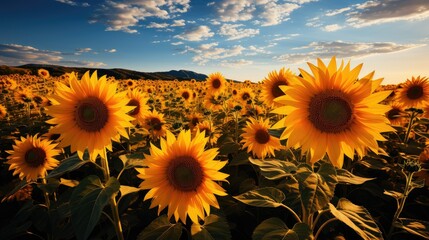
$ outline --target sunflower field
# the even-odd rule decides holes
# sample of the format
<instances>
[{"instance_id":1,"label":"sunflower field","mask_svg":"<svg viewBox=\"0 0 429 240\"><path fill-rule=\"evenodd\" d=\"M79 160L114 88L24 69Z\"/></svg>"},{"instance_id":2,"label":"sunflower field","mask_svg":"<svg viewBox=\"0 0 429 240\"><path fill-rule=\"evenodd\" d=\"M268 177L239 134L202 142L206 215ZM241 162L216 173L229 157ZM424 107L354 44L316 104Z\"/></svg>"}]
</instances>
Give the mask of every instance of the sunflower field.
<instances>
[{"instance_id":1,"label":"sunflower field","mask_svg":"<svg viewBox=\"0 0 429 240\"><path fill-rule=\"evenodd\" d=\"M374 72L361 74L362 64L354 66L333 57L328 63L318 59L297 73L285 68L271 71L260 83L230 81L218 72L210 74L205 81L172 81L137 79L117 79L107 76L98 76L96 70L80 75L73 72L53 77L46 69L39 69L38 75L0 75L0 239L156 239L163 240L186 239L292 239L429 239L429 79L423 76L412 76L399 85L382 85L382 79L374 79Z\"/></svg>"}]
</instances>

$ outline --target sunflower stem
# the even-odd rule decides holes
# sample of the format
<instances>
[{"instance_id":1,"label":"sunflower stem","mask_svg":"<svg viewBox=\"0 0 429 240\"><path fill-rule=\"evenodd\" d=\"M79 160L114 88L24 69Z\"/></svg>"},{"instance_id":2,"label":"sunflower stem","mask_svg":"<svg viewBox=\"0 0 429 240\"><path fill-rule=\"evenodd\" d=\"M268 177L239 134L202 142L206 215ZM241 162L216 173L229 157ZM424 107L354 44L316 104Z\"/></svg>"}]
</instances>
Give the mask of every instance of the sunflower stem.
<instances>
[{"instance_id":1,"label":"sunflower stem","mask_svg":"<svg viewBox=\"0 0 429 240\"><path fill-rule=\"evenodd\" d=\"M406 174L404 172L404 174L406 178L406 183L403 194L404 194L403 199L402 197L399 201L399 206L396 211L393 217L392 221L387 237L387 239L390 239L392 235L395 225L395 224L399 217L405 205L405 202L411 189L412 177L414 173L415 172L410 172Z\"/></svg>"},{"instance_id":2,"label":"sunflower stem","mask_svg":"<svg viewBox=\"0 0 429 240\"><path fill-rule=\"evenodd\" d=\"M112 195L109 201L110 206L112 211L113 219L115 230L117 237L118 240L124 240L121 222L118 210L118 206L116 200L115 195ZM104 156L101 157L101 162L103 170L105 181L106 182L108 182L110 178L110 173L107 156L106 150L104 149L103 153Z\"/></svg>"},{"instance_id":3,"label":"sunflower stem","mask_svg":"<svg viewBox=\"0 0 429 240\"><path fill-rule=\"evenodd\" d=\"M50 203L49 194L48 192L44 190L43 192L44 192L45 203L48 209L50 209ZM44 185L48 185L47 184L46 178L43 178L42 180L42 184Z\"/></svg>"},{"instance_id":4,"label":"sunflower stem","mask_svg":"<svg viewBox=\"0 0 429 240\"><path fill-rule=\"evenodd\" d=\"M408 123L407 131L404 139L404 143L407 144L411 130L414 120L415 116L417 115L415 111L413 110L411 114L410 119Z\"/></svg>"}]
</instances>

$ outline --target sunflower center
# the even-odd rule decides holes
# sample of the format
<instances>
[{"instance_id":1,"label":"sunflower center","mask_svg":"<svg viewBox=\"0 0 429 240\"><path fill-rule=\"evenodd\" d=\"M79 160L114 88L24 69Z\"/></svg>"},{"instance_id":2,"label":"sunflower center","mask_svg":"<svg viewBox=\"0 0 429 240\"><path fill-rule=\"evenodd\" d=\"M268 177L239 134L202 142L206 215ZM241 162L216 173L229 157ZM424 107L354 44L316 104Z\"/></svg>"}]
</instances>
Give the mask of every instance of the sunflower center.
<instances>
[{"instance_id":1,"label":"sunflower center","mask_svg":"<svg viewBox=\"0 0 429 240\"><path fill-rule=\"evenodd\" d=\"M217 89L220 88L221 84L221 81L218 79L214 79L212 82L212 84L213 88Z\"/></svg>"},{"instance_id":2,"label":"sunflower center","mask_svg":"<svg viewBox=\"0 0 429 240\"><path fill-rule=\"evenodd\" d=\"M336 90L327 90L312 97L309 104L309 113L308 118L313 125L315 127L322 132L331 133L338 133L342 131L346 130L350 128L353 122L353 106L346 94L340 91Z\"/></svg>"},{"instance_id":3,"label":"sunflower center","mask_svg":"<svg viewBox=\"0 0 429 240\"><path fill-rule=\"evenodd\" d=\"M287 85L287 82L285 81L276 81L273 85L271 90L272 94L275 98L285 95L285 93L281 90L279 86L286 85Z\"/></svg>"},{"instance_id":4,"label":"sunflower center","mask_svg":"<svg viewBox=\"0 0 429 240\"><path fill-rule=\"evenodd\" d=\"M242 96L242 100L246 101L246 100L250 99L250 94L246 92L247 93L243 93Z\"/></svg>"},{"instance_id":5,"label":"sunflower center","mask_svg":"<svg viewBox=\"0 0 429 240\"><path fill-rule=\"evenodd\" d=\"M128 113L132 116L138 115L137 114L139 113L140 109L140 105L139 101L136 100L136 99L132 99L128 102L127 106L135 106L135 108Z\"/></svg>"},{"instance_id":6,"label":"sunflower center","mask_svg":"<svg viewBox=\"0 0 429 240\"><path fill-rule=\"evenodd\" d=\"M387 117L389 120L393 120L399 118L400 116L400 110L398 109L392 109L387 112Z\"/></svg>"},{"instance_id":7,"label":"sunflower center","mask_svg":"<svg viewBox=\"0 0 429 240\"><path fill-rule=\"evenodd\" d=\"M78 102L75 112L75 117L76 123L78 127L86 131L91 132L96 132L101 130L106 124L108 120L108 110L106 104L96 97L90 96Z\"/></svg>"},{"instance_id":8,"label":"sunflower center","mask_svg":"<svg viewBox=\"0 0 429 240\"><path fill-rule=\"evenodd\" d=\"M189 92L186 91L182 93L182 97L186 100L188 100L190 96Z\"/></svg>"},{"instance_id":9,"label":"sunflower center","mask_svg":"<svg viewBox=\"0 0 429 240\"><path fill-rule=\"evenodd\" d=\"M176 189L180 191L186 191L184 192L192 191L196 191L203 181L204 176L203 174L203 170L201 166L197 160L192 157L188 156L181 156L171 160L170 164L167 169L167 177L171 185Z\"/></svg>"},{"instance_id":10,"label":"sunflower center","mask_svg":"<svg viewBox=\"0 0 429 240\"><path fill-rule=\"evenodd\" d=\"M159 118L151 118L150 123L150 125L154 130L159 131L162 129L162 124Z\"/></svg>"},{"instance_id":11,"label":"sunflower center","mask_svg":"<svg viewBox=\"0 0 429 240\"><path fill-rule=\"evenodd\" d=\"M269 142L270 138L270 136L268 132L264 129L258 129L255 134L255 138L256 142L258 142L260 144L265 144Z\"/></svg>"},{"instance_id":12,"label":"sunflower center","mask_svg":"<svg viewBox=\"0 0 429 240\"><path fill-rule=\"evenodd\" d=\"M199 118L195 117L194 116L191 120L191 124L195 126L196 125L200 122Z\"/></svg>"},{"instance_id":13,"label":"sunflower center","mask_svg":"<svg viewBox=\"0 0 429 240\"><path fill-rule=\"evenodd\" d=\"M27 165L34 168L38 167L43 164L46 160L46 155L45 151L41 148L37 148L39 147L35 148L32 148L25 153L25 161Z\"/></svg>"},{"instance_id":14,"label":"sunflower center","mask_svg":"<svg viewBox=\"0 0 429 240\"><path fill-rule=\"evenodd\" d=\"M412 86L407 90L406 94L408 98L414 100L418 99L422 97L424 92L423 91L423 87L419 85L414 85L416 86Z\"/></svg>"}]
</instances>

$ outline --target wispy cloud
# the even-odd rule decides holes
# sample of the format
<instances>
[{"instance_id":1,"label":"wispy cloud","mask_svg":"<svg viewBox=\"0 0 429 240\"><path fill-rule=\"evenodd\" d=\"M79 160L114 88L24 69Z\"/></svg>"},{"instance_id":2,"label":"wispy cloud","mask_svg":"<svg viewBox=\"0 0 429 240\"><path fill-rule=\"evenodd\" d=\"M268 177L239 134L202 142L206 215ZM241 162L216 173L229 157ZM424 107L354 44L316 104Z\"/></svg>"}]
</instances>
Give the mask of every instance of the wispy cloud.
<instances>
[{"instance_id":1,"label":"wispy cloud","mask_svg":"<svg viewBox=\"0 0 429 240\"><path fill-rule=\"evenodd\" d=\"M188 41L200 41L214 36L214 34L208 26L207 26L204 25L189 29L180 34L175 36L175 38Z\"/></svg>"},{"instance_id":2,"label":"wispy cloud","mask_svg":"<svg viewBox=\"0 0 429 240\"><path fill-rule=\"evenodd\" d=\"M315 0L291 0L281 3L276 0L223 0L223 1L212 4L215 8L219 17L218 21L225 22L232 22L254 20L255 25L268 26L277 25L288 20L291 13L295 10L301 7L302 4L314 1Z\"/></svg>"},{"instance_id":3,"label":"wispy cloud","mask_svg":"<svg viewBox=\"0 0 429 240\"><path fill-rule=\"evenodd\" d=\"M332 32L337 31L343 28L344 27L337 24L329 24L331 25L327 25L323 27L323 30L327 32Z\"/></svg>"},{"instance_id":4,"label":"wispy cloud","mask_svg":"<svg viewBox=\"0 0 429 240\"><path fill-rule=\"evenodd\" d=\"M181 19L177 20L173 20L173 24L169 25L172 27L181 27L186 25L185 22L185 20L184 19Z\"/></svg>"},{"instance_id":5,"label":"wispy cloud","mask_svg":"<svg viewBox=\"0 0 429 240\"><path fill-rule=\"evenodd\" d=\"M85 2L82 3L74 1L75 0L55 0L55 1L66 4L72 6L76 6L89 7L90 5L89 3Z\"/></svg>"},{"instance_id":6,"label":"wispy cloud","mask_svg":"<svg viewBox=\"0 0 429 240\"><path fill-rule=\"evenodd\" d=\"M111 49L106 49L105 52L112 53L118 52L117 51L117 50L113 48Z\"/></svg>"},{"instance_id":7,"label":"wispy cloud","mask_svg":"<svg viewBox=\"0 0 429 240\"><path fill-rule=\"evenodd\" d=\"M237 59L239 60L222 60L220 65L223 67L227 67L228 68L233 67L231 68L236 68L253 64L253 61L249 60L241 59Z\"/></svg>"},{"instance_id":8,"label":"wispy cloud","mask_svg":"<svg viewBox=\"0 0 429 240\"><path fill-rule=\"evenodd\" d=\"M90 48L79 48L77 49L76 50L75 56L76 55L81 55L83 53L87 53L93 50Z\"/></svg>"},{"instance_id":9,"label":"wispy cloud","mask_svg":"<svg viewBox=\"0 0 429 240\"><path fill-rule=\"evenodd\" d=\"M166 28L170 25L167 23L158 23L152 22L145 27L150 28Z\"/></svg>"},{"instance_id":10,"label":"wispy cloud","mask_svg":"<svg viewBox=\"0 0 429 240\"><path fill-rule=\"evenodd\" d=\"M16 44L0 44L0 56L2 59L4 64L11 65L20 65L32 63L39 64L52 64L68 66L75 66L96 67L105 66L106 64L99 62L93 62L76 60L64 59L63 56L67 55L59 51L43 50L38 49L31 46L28 46Z\"/></svg>"},{"instance_id":11,"label":"wispy cloud","mask_svg":"<svg viewBox=\"0 0 429 240\"><path fill-rule=\"evenodd\" d=\"M408 21L413 20L417 20L429 18L429 1L425 0L409 0L405 1L401 0L390 0L386 1L374 0L372 1L368 1L361 4L353 5L357 9L350 13L347 22L356 27L363 27L372 25L376 24L406 20Z\"/></svg>"},{"instance_id":12,"label":"wispy cloud","mask_svg":"<svg viewBox=\"0 0 429 240\"><path fill-rule=\"evenodd\" d=\"M259 34L259 29L245 28L240 28L245 25L241 24L223 24L220 28L219 33L220 35L229 37L226 39L229 40L234 40L255 36Z\"/></svg>"},{"instance_id":13,"label":"wispy cloud","mask_svg":"<svg viewBox=\"0 0 429 240\"><path fill-rule=\"evenodd\" d=\"M226 48L218 47L218 42L202 44L195 48L187 46L185 50L180 54L191 53L195 54L191 60L199 65L204 65L211 60L225 59L231 57L233 57L241 55L245 49L243 46L239 45L232 46L231 48Z\"/></svg>"},{"instance_id":14,"label":"wispy cloud","mask_svg":"<svg viewBox=\"0 0 429 240\"><path fill-rule=\"evenodd\" d=\"M360 43L337 41L331 42L313 42L308 45L293 49L296 50L308 50L304 52L286 54L274 57L274 59L292 64L296 64L312 60L316 58L327 59L335 55L338 58L356 58L374 55L390 53L408 50L413 48L425 46L425 44L399 44L391 42Z\"/></svg>"},{"instance_id":15,"label":"wispy cloud","mask_svg":"<svg viewBox=\"0 0 429 240\"><path fill-rule=\"evenodd\" d=\"M146 1L126 0L119 2L108 0L98 8L89 22L92 23L102 23L107 25L106 31L121 31L129 33L137 33L138 31L134 28L139 26L139 22L148 18L170 19L188 11L190 7L190 0L174 0L162 1L158 0Z\"/></svg>"},{"instance_id":16,"label":"wispy cloud","mask_svg":"<svg viewBox=\"0 0 429 240\"><path fill-rule=\"evenodd\" d=\"M337 9L328 11L325 15L326 16L334 16L348 11L352 8L348 7L344 7L346 8Z\"/></svg>"}]
</instances>

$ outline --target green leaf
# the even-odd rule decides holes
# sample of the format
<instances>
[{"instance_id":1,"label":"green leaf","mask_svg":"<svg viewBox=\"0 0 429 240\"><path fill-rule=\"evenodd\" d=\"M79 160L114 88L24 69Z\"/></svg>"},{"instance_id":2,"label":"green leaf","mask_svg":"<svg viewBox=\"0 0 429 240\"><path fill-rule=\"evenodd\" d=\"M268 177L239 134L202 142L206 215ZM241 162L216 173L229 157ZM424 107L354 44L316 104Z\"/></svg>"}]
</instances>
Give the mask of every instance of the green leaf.
<instances>
[{"instance_id":1,"label":"green leaf","mask_svg":"<svg viewBox=\"0 0 429 240\"><path fill-rule=\"evenodd\" d=\"M180 222L175 224L170 223L168 218L167 215L162 215L154 220L137 236L137 240L178 240L180 237L182 233L182 226Z\"/></svg>"},{"instance_id":2,"label":"green leaf","mask_svg":"<svg viewBox=\"0 0 429 240\"><path fill-rule=\"evenodd\" d=\"M43 190L43 191L48 193L51 194L57 190L60 184L59 180L52 178L50 179L48 179L47 183L38 183L37 185L39 189Z\"/></svg>"},{"instance_id":3,"label":"green leaf","mask_svg":"<svg viewBox=\"0 0 429 240\"><path fill-rule=\"evenodd\" d=\"M62 178L60 178L60 184L70 187L76 187L79 183L79 181L75 180L66 179Z\"/></svg>"},{"instance_id":4,"label":"green leaf","mask_svg":"<svg viewBox=\"0 0 429 240\"><path fill-rule=\"evenodd\" d=\"M285 197L284 193L280 190L276 188L270 187L265 187L267 188L262 188L254 190L252 190L237 196L234 196L234 198L248 205L259 207L274 207L283 206L282 202L285 198Z\"/></svg>"},{"instance_id":5,"label":"green leaf","mask_svg":"<svg viewBox=\"0 0 429 240\"><path fill-rule=\"evenodd\" d=\"M337 208L336 208L331 204L329 204L329 208L331 212L336 218L344 223L354 230L358 235L364 239L383 239L382 234L376 223L368 211L363 207L354 204L345 198L341 198L338 203Z\"/></svg>"},{"instance_id":6,"label":"green leaf","mask_svg":"<svg viewBox=\"0 0 429 240\"><path fill-rule=\"evenodd\" d=\"M232 154L237 152L241 149L241 145L235 142L226 142L221 145L220 146L219 151L219 155L225 155Z\"/></svg>"},{"instance_id":7,"label":"green leaf","mask_svg":"<svg viewBox=\"0 0 429 240\"><path fill-rule=\"evenodd\" d=\"M118 199L118 203L122 197L128 194L140 191L141 190L143 189L139 188L138 188L130 186L124 185L120 185L120 189L119 190L121 194L121 196L119 200Z\"/></svg>"},{"instance_id":8,"label":"green leaf","mask_svg":"<svg viewBox=\"0 0 429 240\"><path fill-rule=\"evenodd\" d=\"M126 155L120 155L119 157L120 159L123 163L124 169L130 169L136 167L144 167L145 165L143 159L144 159L144 155L143 154L135 153L134 154Z\"/></svg>"},{"instance_id":9,"label":"green leaf","mask_svg":"<svg viewBox=\"0 0 429 240\"><path fill-rule=\"evenodd\" d=\"M337 177L335 168L331 164L323 163L320 167L317 173L313 172L310 166L306 164L301 164L298 168L296 176L298 180L301 197L302 206L305 206L304 211L306 211L307 215L308 216L313 213L324 208L330 201L334 195L335 187L337 183Z\"/></svg>"},{"instance_id":10,"label":"green leaf","mask_svg":"<svg viewBox=\"0 0 429 240\"><path fill-rule=\"evenodd\" d=\"M75 170L79 168L90 161L84 161L78 158L77 154L74 155L66 159L61 161L60 165L50 172L46 177L47 178L54 178L62 175L67 172L69 172Z\"/></svg>"},{"instance_id":11,"label":"green leaf","mask_svg":"<svg viewBox=\"0 0 429 240\"><path fill-rule=\"evenodd\" d=\"M388 162L384 159L380 158L374 158L370 157L372 158L367 158L357 162L358 163L366 167L371 169L378 170L386 171L390 169L388 166L389 166Z\"/></svg>"},{"instance_id":12,"label":"green leaf","mask_svg":"<svg viewBox=\"0 0 429 240\"><path fill-rule=\"evenodd\" d=\"M415 219L403 218L399 218L400 222L401 222L398 227L403 229L412 234L422 237L426 239L429 239L429 222L421 220Z\"/></svg>"},{"instance_id":13,"label":"green leaf","mask_svg":"<svg viewBox=\"0 0 429 240\"><path fill-rule=\"evenodd\" d=\"M214 240L219 239L231 239L231 235L230 233L228 224L225 218L215 214L211 214L204 219L204 223L202 226L198 223L192 223L191 230L192 238L196 240L203 240L210 239Z\"/></svg>"},{"instance_id":14,"label":"green leaf","mask_svg":"<svg viewBox=\"0 0 429 240\"><path fill-rule=\"evenodd\" d=\"M398 200L404 197L404 194L402 193L391 190L385 190L383 193L386 195L390 196L396 199L397 200Z\"/></svg>"},{"instance_id":15,"label":"green leaf","mask_svg":"<svg viewBox=\"0 0 429 240\"><path fill-rule=\"evenodd\" d=\"M294 225L293 229L289 229L285 223L281 219L273 217L265 220L255 228L252 237L253 240L275 240L279 239L286 240L301 240L312 239L312 232L310 228L307 224L303 223L298 223Z\"/></svg>"},{"instance_id":16,"label":"green leaf","mask_svg":"<svg viewBox=\"0 0 429 240\"><path fill-rule=\"evenodd\" d=\"M296 165L290 162L280 160L276 159L267 159L261 160L257 159L249 158L249 160L252 164L257 165L260 169L263 176L270 180L274 180L281 179L291 176L298 169Z\"/></svg>"},{"instance_id":17,"label":"green leaf","mask_svg":"<svg viewBox=\"0 0 429 240\"><path fill-rule=\"evenodd\" d=\"M120 185L116 178L111 177L104 187L97 175L90 175L81 181L77 187L76 186L70 198L71 214L71 219L76 235L77 239L87 239L98 222L103 209L107 204L112 196L119 191Z\"/></svg>"},{"instance_id":18,"label":"green leaf","mask_svg":"<svg viewBox=\"0 0 429 240\"><path fill-rule=\"evenodd\" d=\"M338 182L340 184L352 184L359 185L371 180L376 179L374 178L368 178L357 176L345 169L336 169Z\"/></svg>"},{"instance_id":19,"label":"green leaf","mask_svg":"<svg viewBox=\"0 0 429 240\"><path fill-rule=\"evenodd\" d=\"M242 150L235 153L230 154L232 155L232 160L231 158L227 166L237 166L244 165L249 163L248 159L249 157L249 155L246 151Z\"/></svg>"}]
</instances>

